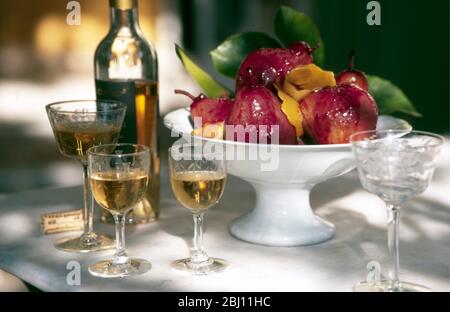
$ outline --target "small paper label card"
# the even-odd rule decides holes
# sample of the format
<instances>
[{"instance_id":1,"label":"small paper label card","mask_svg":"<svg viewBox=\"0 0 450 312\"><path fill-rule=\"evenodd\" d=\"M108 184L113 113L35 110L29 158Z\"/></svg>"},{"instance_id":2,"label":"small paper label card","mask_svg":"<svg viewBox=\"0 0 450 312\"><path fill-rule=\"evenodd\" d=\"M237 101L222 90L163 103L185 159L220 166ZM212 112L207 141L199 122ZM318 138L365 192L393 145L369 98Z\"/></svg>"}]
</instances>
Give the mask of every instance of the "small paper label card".
<instances>
[{"instance_id":1,"label":"small paper label card","mask_svg":"<svg viewBox=\"0 0 450 312\"><path fill-rule=\"evenodd\" d=\"M41 226L43 234L52 234L62 232L83 230L83 220L82 209L78 210L68 211L62 212L48 213L41 215Z\"/></svg>"}]
</instances>

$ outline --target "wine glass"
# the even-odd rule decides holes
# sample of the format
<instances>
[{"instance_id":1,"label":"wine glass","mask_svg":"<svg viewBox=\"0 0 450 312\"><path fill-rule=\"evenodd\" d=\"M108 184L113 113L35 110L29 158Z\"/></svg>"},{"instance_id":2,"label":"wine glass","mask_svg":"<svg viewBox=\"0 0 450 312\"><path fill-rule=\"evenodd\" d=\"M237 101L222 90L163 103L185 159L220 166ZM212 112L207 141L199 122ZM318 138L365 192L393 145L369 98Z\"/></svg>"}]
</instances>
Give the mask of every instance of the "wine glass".
<instances>
[{"instance_id":1,"label":"wine glass","mask_svg":"<svg viewBox=\"0 0 450 312\"><path fill-rule=\"evenodd\" d=\"M122 277L130 275L137 275L142 274L150 270L152 264L146 260L128 257L125 247L125 228L126 214L143 199L148 185L150 160L150 150L147 146L135 144L109 144L92 147L88 151L89 177L93 195L98 204L103 208L107 210L113 215L116 226L116 252L113 258L94 263L89 266L89 271L92 275L102 277Z\"/></svg>"},{"instance_id":2,"label":"wine glass","mask_svg":"<svg viewBox=\"0 0 450 312\"><path fill-rule=\"evenodd\" d=\"M202 146L195 144L179 144L172 146L169 150L169 160L171 183L172 189L175 196L182 206L190 210L193 215L194 223L194 245L190 258L177 260L172 263L172 268L178 271L185 272L197 275L205 275L224 270L228 265L226 261L222 259L209 257L203 247L203 222L204 214L208 209L219 201L223 193L226 180L226 170L225 161L216 155L207 154L202 152Z\"/></svg>"},{"instance_id":3,"label":"wine glass","mask_svg":"<svg viewBox=\"0 0 450 312\"><path fill-rule=\"evenodd\" d=\"M354 286L354 291L398 292L405 291L430 291L427 287L399 280L399 252L398 248L399 242L399 214L404 203L412 197L425 191L431 180L436 164L436 160L445 139L437 134L418 131L392 130L377 131L377 130L354 133L350 138L354 154L357 162L357 166L361 183L366 190L380 197L387 205L388 242L390 265L388 279L376 283L362 282Z\"/></svg>"},{"instance_id":4,"label":"wine glass","mask_svg":"<svg viewBox=\"0 0 450 312\"><path fill-rule=\"evenodd\" d=\"M46 107L47 114L60 152L65 156L78 160L82 164L84 180L83 197L83 210L84 232L81 236L73 237L65 237L55 242L55 247L62 250L70 252L88 252L114 248L114 241L109 236L96 234L93 230L93 214L94 204L89 192L86 151L91 147L95 145L111 143L117 143L126 111L126 106L122 103L114 101L100 100L82 100L80 101L68 101L49 104Z\"/></svg>"}]
</instances>

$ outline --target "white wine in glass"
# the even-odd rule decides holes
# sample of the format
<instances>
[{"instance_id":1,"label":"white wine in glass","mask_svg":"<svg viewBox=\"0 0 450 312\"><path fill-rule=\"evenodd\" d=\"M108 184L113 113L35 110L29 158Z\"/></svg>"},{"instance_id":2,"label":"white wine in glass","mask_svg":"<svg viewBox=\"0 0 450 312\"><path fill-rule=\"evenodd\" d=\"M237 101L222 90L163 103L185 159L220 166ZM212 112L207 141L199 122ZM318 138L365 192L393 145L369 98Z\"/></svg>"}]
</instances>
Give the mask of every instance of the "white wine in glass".
<instances>
[{"instance_id":1,"label":"white wine in glass","mask_svg":"<svg viewBox=\"0 0 450 312\"><path fill-rule=\"evenodd\" d=\"M113 258L94 263L89 266L89 272L95 276L109 278L143 274L151 269L151 263L146 260L129 257L125 249L125 232L126 214L138 204L145 196L149 180L150 150L147 146L135 144L111 144L92 147L88 152L89 174L93 195L98 204L113 215L116 226L116 252Z\"/></svg>"},{"instance_id":2,"label":"white wine in glass","mask_svg":"<svg viewBox=\"0 0 450 312\"><path fill-rule=\"evenodd\" d=\"M100 206L112 213L127 213L144 195L147 187L148 177L148 173L140 171L119 173L113 171L111 172L94 173L90 178L91 182L91 188L95 199L96 199Z\"/></svg>"},{"instance_id":3,"label":"white wine in glass","mask_svg":"<svg viewBox=\"0 0 450 312\"><path fill-rule=\"evenodd\" d=\"M173 192L178 201L193 214L194 224L194 247L190 258L177 260L172 263L172 268L178 271L190 273L196 275L205 275L222 271L229 265L224 259L209 257L203 247L203 217L205 212L211 207L219 202L224 190L226 179L226 174L225 161L223 159L212 159L208 155L204 155L198 147L198 145L182 144L178 144L169 149L169 159L171 182Z\"/></svg>"},{"instance_id":4,"label":"white wine in glass","mask_svg":"<svg viewBox=\"0 0 450 312\"><path fill-rule=\"evenodd\" d=\"M93 230L93 214L94 204L90 195L89 190L86 153L89 148L96 145L113 143L117 143L126 112L126 106L122 103L116 101L98 100L82 100L80 101L69 101L53 103L46 106L46 110L51 124L58 147L61 153L66 156L77 160L82 164L84 180L83 189L83 210L84 232L81 236L69 237L65 237L55 242L55 247L62 250L70 252L89 252L109 249L114 247L114 240L106 235L98 235Z\"/></svg>"},{"instance_id":5,"label":"white wine in glass","mask_svg":"<svg viewBox=\"0 0 450 312\"><path fill-rule=\"evenodd\" d=\"M88 122L69 123L65 123L57 124L53 130L55 138L58 144L58 146L62 154L68 157L76 159L83 162L86 162L86 151L92 146L109 143L114 143L118 142L121 126L111 125L105 125Z\"/></svg>"},{"instance_id":6,"label":"white wine in glass","mask_svg":"<svg viewBox=\"0 0 450 312\"><path fill-rule=\"evenodd\" d=\"M172 189L177 199L184 207L193 211L194 212L201 212L216 204L222 196L224 189L226 177L225 173L213 171L183 171L172 174L171 179Z\"/></svg>"}]
</instances>

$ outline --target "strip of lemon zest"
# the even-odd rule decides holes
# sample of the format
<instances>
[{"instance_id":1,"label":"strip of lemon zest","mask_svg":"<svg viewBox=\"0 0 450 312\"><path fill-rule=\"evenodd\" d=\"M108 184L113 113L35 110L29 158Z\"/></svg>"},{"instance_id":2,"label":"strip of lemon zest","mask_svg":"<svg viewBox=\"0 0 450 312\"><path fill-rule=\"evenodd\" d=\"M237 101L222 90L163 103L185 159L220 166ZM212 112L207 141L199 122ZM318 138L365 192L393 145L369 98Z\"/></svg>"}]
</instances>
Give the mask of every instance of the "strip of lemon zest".
<instances>
[{"instance_id":1,"label":"strip of lemon zest","mask_svg":"<svg viewBox=\"0 0 450 312\"><path fill-rule=\"evenodd\" d=\"M282 89L279 85L275 84L276 90L277 88L279 98L282 100L281 108L282 112L286 115L289 123L294 127L296 131L296 135L300 137L304 134L303 125L302 127L303 120L303 116L301 112L297 101L286 93Z\"/></svg>"}]
</instances>

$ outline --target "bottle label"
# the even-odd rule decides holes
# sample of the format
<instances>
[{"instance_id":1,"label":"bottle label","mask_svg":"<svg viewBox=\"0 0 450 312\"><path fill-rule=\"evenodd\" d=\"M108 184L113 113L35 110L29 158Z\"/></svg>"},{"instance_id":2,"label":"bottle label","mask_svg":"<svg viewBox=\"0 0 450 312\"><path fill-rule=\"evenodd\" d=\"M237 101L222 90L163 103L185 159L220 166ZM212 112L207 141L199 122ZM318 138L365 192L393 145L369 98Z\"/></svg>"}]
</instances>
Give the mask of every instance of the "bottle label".
<instances>
[{"instance_id":1,"label":"bottle label","mask_svg":"<svg viewBox=\"0 0 450 312\"><path fill-rule=\"evenodd\" d=\"M121 81L101 80L95 79L96 91L97 100L115 100L124 103L127 107L126 114L122 128L119 142L133 143L137 143L136 113L136 87L134 81Z\"/></svg>"}]
</instances>

